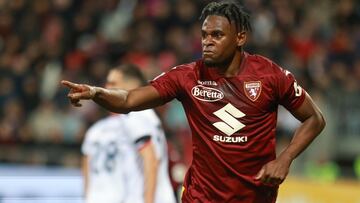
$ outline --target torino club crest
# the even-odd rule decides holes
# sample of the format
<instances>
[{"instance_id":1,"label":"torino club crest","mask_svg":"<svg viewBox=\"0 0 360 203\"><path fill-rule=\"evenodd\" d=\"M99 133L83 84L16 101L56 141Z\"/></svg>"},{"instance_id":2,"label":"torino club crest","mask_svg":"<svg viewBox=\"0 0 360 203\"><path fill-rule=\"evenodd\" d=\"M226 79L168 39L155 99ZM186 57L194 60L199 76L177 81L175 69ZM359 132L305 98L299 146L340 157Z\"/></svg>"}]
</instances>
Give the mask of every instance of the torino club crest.
<instances>
[{"instance_id":1,"label":"torino club crest","mask_svg":"<svg viewBox=\"0 0 360 203\"><path fill-rule=\"evenodd\" d=\"M248 82L244 82L244 90L245 94L250 100L255 101L257 100L260 95L262 87L261 81L252 81Z\"/></svg>"}]
</instances>

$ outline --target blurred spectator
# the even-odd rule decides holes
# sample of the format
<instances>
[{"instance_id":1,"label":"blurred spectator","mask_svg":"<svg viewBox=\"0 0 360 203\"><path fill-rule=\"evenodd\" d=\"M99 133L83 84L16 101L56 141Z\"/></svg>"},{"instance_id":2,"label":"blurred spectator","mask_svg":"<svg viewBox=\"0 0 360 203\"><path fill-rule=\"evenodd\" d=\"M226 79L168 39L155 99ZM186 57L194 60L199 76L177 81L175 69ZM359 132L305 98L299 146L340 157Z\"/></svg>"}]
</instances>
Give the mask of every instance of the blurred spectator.
<instances>
[{"instance_id":1,"label":"blurred spectator","mask_svg":"<svg viewBox=\"0 0 360 203\"><path fill-rule=\"evenodd\" d=\"M3 113L0 120L0 142L9 143L15 142L20 134L25 122L24 117L25 113L23 107L18 99L10 99L4 104L4 108Z\"/></svg>"},{"instance_id":2,"label":"blurred spectator","mask_svg":"<svg viewBox=\"0 0 360 203\"><path fill-rule=\"evenodd\" d=\"M56 109L54 104L49 101L43 101L36 110L32 112L29 117L29 125L32 131L35 142L45 143L49 142L56 143L60 143L64 140L62 136L63 134L61 123L61 116L60 112Z\"/></svg>"}]
</instances>

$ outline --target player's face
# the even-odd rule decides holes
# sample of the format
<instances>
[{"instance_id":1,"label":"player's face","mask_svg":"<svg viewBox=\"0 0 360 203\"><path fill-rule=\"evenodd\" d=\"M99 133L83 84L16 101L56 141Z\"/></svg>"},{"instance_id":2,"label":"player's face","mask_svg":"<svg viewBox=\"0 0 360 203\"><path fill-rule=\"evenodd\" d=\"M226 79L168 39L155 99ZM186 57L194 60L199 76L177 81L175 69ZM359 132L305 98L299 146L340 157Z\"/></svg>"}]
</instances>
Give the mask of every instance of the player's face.
<instances>
[{"instance_id":1,"label":"player's face","mask_svg":"<svg viewBox=\"0 0 360 203\"><path fill-rule=\"evenodd\" d=\"M242 42L239 45L239 36L243 36L237 32L236 27L234 23L230 24L230 23L226 17L214 15L209 15L204 21L202 27L202 44L203 58L206 65L211 66L222 66L230 63L233 58L235 54Z\"/></svg>"},{"instance_id":2,"label":"player's face","mask_svg":"<svg viewBox=\"0 0 360 203\"><path fill-rule=\"evenodd\" d=\"M108 73L105 87L108 88L112 89L113 88L124 88L125 83L124 85L123 75L120 71L114 70L112 70Z\"/></svg>"},{"instance_id":3,"label":"player's face","mask_svg":"<svg viewBox=\"0 0 360 203\"><path fill-rule=\"evenodd\" d=\"M136 88L140 86L140 82L135 79L131 78L126 78L121 71L119 71L115 69L116 70L111 70L108 75L105 87L110 89L115 88L117 88L125 90L130 90Z\"/></svg>"}]
</instances>

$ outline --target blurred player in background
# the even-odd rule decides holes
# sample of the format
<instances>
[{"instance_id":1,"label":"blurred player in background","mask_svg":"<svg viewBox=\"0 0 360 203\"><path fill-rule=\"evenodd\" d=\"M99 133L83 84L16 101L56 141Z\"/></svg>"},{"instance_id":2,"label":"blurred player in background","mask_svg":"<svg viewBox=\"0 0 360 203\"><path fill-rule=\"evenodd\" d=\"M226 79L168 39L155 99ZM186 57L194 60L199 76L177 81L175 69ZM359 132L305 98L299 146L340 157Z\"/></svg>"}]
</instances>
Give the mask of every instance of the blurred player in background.
<instances>
[{"instance_id":1,"label":"blurred player in background","mask_svg":"<svg viewBox=\"0 0 360 203\"><path fill-rule=\"evenodd\" d=\"M180 65L154 79L149 85L129 91L123 90L112 90L64 81L62 83L72 89L68 96L73 105L80 106L79 100L90 99L111 111L125 113L131 111L137 111L161 105L175 98L182 103L192 132L193 150L193 160L185 178L182 202L189 203L199 202L258 203L272 203L276 201L278 186L283 182L287 175L292 162L315 138L325 126L325 122L321 112L308 94L296 81L293 75L270 60L262 56L249 54L243 50L250 27L250 18L238 1L210 2L202 11L202 42L203 54L201 59L191 63ZM296 117L302 123L296 131L289 145L277 156L275 149L275 136L278 105L282 105Z\"/></svg>"},{"instance_id":2,"label":"blurred player in background","mask_svg":"<svg viewBox=\"0 0 360 203\"><path fill-rule=\"evenodd\" d=\"M162 129L160 121L153 110L144 110L146 111L134 112L128 114L112 115L97 122L89 129L86 135L82 150L84 154L83 165L86 199L88 203L96 202L117 203L175 203L175 198L168 173L168 162L166 138ZM141 72L135 65L125 64L118 67L111 69L107 77L106 88L121 88L129 91L147 83Z\"/></svg>"}]
</instances>

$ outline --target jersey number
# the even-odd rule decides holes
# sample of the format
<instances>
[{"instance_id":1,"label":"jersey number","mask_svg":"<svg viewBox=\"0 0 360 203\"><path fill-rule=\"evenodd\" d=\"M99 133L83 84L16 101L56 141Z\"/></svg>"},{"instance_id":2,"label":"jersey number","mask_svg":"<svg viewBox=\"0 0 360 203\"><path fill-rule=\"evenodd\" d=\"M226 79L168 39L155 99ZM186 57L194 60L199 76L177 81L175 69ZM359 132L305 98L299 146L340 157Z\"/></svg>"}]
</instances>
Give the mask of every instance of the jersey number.
<instances>
[{"instance_id":1,"label":"jersey number","mask_svg":"<svg viewBox=\"0 0 360 203\"><path fill-rule=\"evenodd\" d=\"M116 163L116 158L118 154L118 151L117 146L115 142L110 142L110 143L104 146L103 146L99 143L94 143L95 152L92 158L90 163L91 171L96 174L100 173L102 171L111 172L114 170Z\"/></svg>"},{"instance_id":2,"label":"jersey number","mask_svg":"<svg viewBox=\"0 0 360 203\"><path fill-rule=\"evenodd\" d=\"M301 96L302 92L302 90L301 86L298 85L296 81L294 82L295 96L297 97Z\"/></svg>"},{"instance_id":3,"label":"jersey number","mask_svg":"<svg viewBox=\"0 0 360 203\"><path fill-rule=\"evenodd\" d=\"M214 126L222 132L229 136L230 136L236 132L244 127L245 127L245 125L236 119L246 116L245 115L245 114L236 108L231 104L229 103L222 108L212 113L222 120L222 122L219 122L213 123L213 127Z\"/></svg>"}]
</instances>

